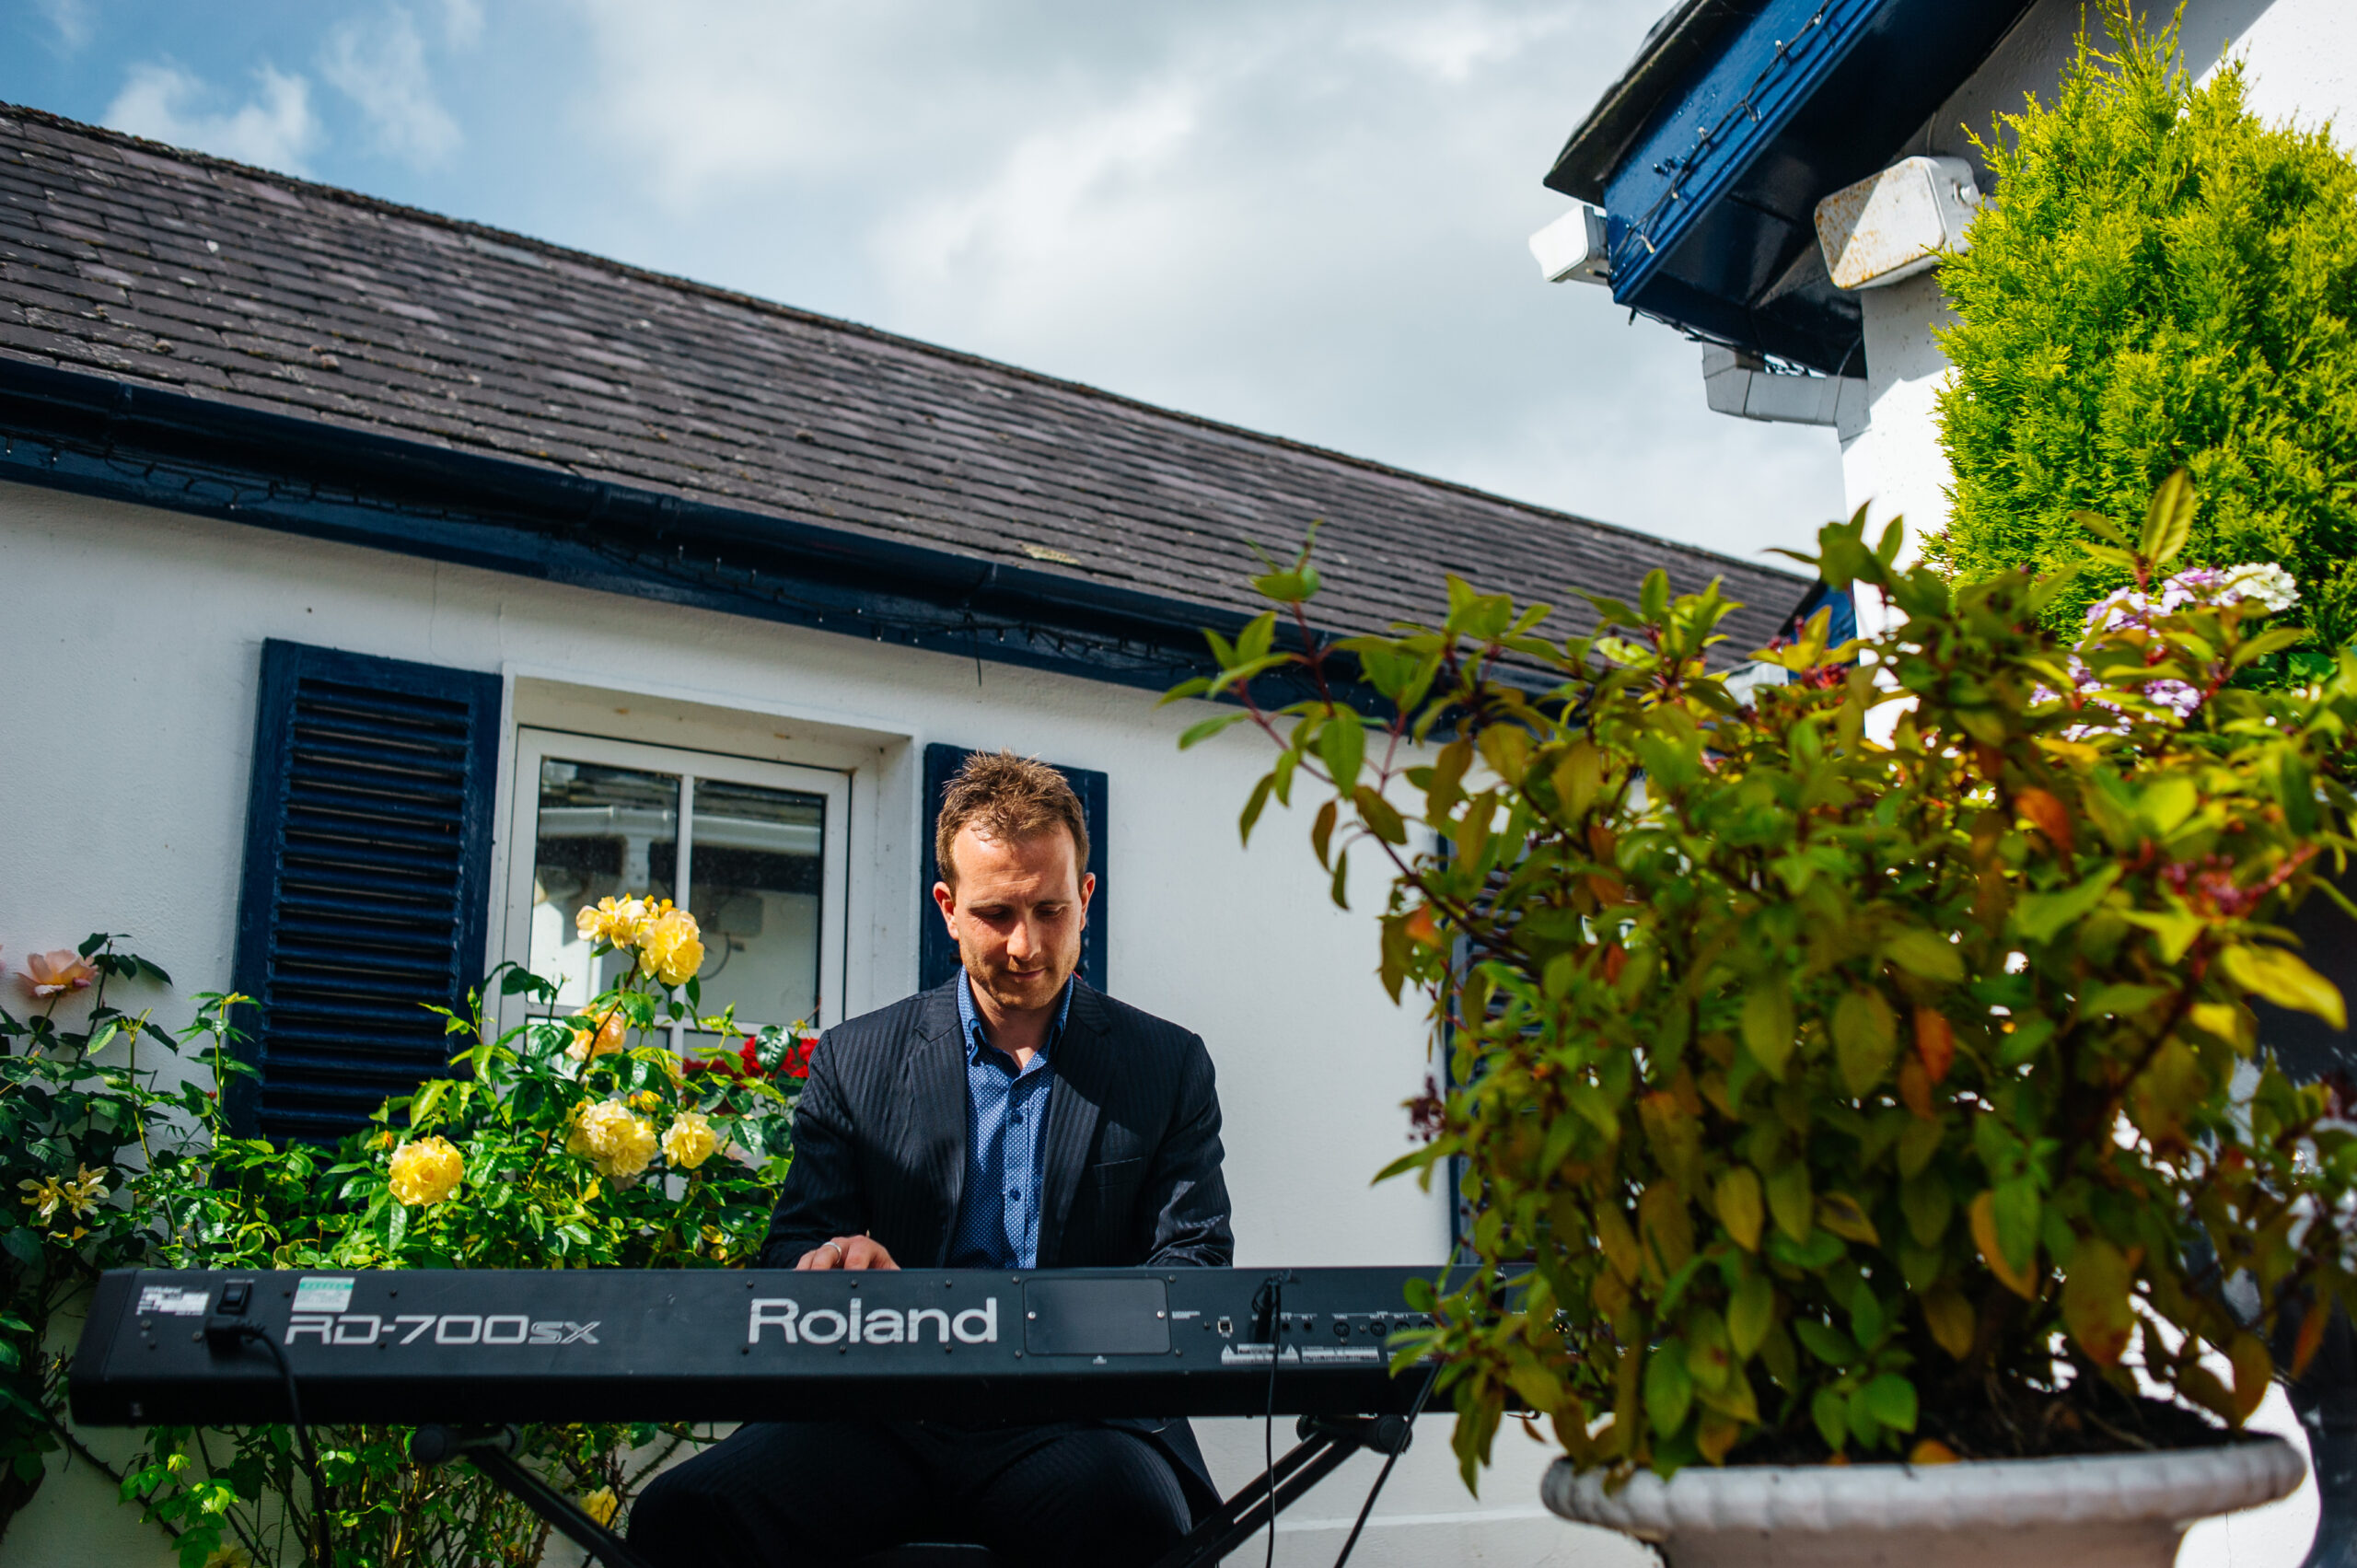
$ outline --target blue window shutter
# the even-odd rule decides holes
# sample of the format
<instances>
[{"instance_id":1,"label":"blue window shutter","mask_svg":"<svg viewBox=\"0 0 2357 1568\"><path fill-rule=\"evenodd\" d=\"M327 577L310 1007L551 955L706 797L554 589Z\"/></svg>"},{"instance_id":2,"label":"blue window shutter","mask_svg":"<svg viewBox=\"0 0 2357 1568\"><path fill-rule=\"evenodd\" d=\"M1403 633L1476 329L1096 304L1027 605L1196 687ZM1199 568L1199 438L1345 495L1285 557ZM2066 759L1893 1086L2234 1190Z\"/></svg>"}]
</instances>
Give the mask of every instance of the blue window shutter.
<instances>
[{"instance_id":1,"label":"blue window shutter","mask_svg":"<svg viewBox=\"0 0 2357 1568\"><path fill-rule=\"evenodd\" d=\"M385 1098L447 1073L455 1045L425 1004L459 1008L482 979L502 686L498 676L379 658L273 640L262 650L234 986L258 1005L238 1012L259 1081L241 1076L229 1089L229 1120L240 1132L279 1139L331 1140L363 1123Z\"/></svg>"},{"instance_id":2,"label":"blue window shutter","mask_svg":"<svg viewBox=\"0 0 2357 1568\"><path fill-rule=\"evenodd\" d=\"M1834 588L1821 581L1812 586L1800 603L1786 619L1786 624L1780 634L1790 639L1797 640L1810 619L1820 610L1829 610L1828 645L1837 645L1859 635L1857 613L1852 588Z\"/></svg>"},{"instance_id":3,"label":"blue window shutter","mask_svg":"<svg viewBox=\"0 0 2357 1568\"><path fill-rule=\"evenodd\" d=\"M924 814L922 824L923 870L920 890L920 988L927 990L948 981L958 971L959 958L932 896L932 889L940 878L934 830L948 783L972 753L970 749L932 743L924 749ZM1056 765L1079 797L1091 842L1087 871L1097 878L1090 906L1078 973L1086 983L1101 992L1109 989L1105 955L1109 927L1108 829L1109 778L1106 772Z\"/></svg>"}]
</instances>

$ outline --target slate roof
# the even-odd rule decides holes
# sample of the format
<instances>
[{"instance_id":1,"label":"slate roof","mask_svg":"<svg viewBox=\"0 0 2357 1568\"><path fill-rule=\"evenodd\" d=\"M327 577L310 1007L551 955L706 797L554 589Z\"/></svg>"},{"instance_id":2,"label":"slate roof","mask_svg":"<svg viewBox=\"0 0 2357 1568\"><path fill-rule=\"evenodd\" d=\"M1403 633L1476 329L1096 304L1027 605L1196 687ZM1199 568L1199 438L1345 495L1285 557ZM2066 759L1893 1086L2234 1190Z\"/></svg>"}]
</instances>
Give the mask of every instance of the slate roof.
<instances>
[{"instance_id":1,"label":"slate roof","mask_svg":"<svg viewBox=\"0 0 2357 1568\"><path fill-rule=\"evenodd\" d=\"M590 478L1207 606L1250 610L1248 540L1286 550L1319 517L1324 624L1351 631L1436 613L1444 570L1487 588L1563 600L1573 587L1627 596L1655 564L1684 590L1719 575L1747 607L1726 628L1743 648L1767 638L1806 586L1790 574L1364 460L1141 403L1074 383L499 231L0 104L0 356Z\"/></svg>"}]
</instances>

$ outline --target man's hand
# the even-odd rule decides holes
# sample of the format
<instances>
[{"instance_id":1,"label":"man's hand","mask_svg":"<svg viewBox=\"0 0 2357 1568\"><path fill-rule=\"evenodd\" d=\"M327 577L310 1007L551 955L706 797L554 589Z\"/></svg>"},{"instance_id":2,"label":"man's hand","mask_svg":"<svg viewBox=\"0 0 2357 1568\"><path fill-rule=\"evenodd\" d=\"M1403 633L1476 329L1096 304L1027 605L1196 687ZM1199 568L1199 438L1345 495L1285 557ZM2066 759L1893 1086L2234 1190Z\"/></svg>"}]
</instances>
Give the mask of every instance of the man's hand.
<instances>
[{"instance_id":1,"label":"man's hand","mask_svg":"<svg viewBox=\"0 0 2357 1568\"><path fill-rule=\"evenodd\" d=\"M804 1254L796 1264L797 1270L819 1271L837 1269L893 1271L899 1268L886 1248L866 1235L836 1237Z\"/></svg>"}]
</instances>

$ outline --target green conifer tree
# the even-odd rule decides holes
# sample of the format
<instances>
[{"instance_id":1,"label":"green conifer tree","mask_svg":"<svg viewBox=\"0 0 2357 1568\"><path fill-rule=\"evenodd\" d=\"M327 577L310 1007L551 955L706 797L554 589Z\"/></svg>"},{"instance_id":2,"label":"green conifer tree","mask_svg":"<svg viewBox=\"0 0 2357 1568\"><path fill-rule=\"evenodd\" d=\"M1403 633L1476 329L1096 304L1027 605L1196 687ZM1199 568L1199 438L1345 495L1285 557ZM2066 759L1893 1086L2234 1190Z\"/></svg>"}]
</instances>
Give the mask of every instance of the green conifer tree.
<instances>
[{"instance_id":1,"label":"green conifer tree","mask_svg":"<svg viewBox=\"0 0 2357 1568\"><path fill-rule=\"evenodd\" d=\"M2034 97L1982 145L1996 192L1971 227L1971 249L1944 264L1942 284L1962 317L1943 343L1956 373L1940 406L1954 480L1952 520L1925 553L1958 574L2084 564L2079 509L2132 521L2172 469L2189 469L2200 503L2186 565L2278 561L2298 578L2305 600L2298 613L2325 647L2357 638L2357 168L2321 127L2268 126L2247 108L2244 64L2230 58L2200 87L2184 68L2177 22L2154 32L2120 2L2100 7L2114 45L2108 52L2083 31L2074 60L2050 106ZM2050 613L2061 630L2118 581L2118 574L2091 570Z\"/></svg>"}]
</instances>

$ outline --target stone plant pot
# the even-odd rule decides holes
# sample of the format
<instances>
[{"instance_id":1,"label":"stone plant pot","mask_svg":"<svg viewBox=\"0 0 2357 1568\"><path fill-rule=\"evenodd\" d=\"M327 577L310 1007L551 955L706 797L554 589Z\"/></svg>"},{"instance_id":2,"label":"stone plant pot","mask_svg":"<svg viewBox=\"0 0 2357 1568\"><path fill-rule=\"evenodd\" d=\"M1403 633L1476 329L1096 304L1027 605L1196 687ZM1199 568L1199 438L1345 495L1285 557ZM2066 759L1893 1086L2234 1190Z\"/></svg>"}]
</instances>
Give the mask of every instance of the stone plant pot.
<instances>
[{"instance_id":1,"label":"stone plant pot","mask_svg":"<svg viewBox=\"0 0 2357 1568\"><path fill-rule=\"evenodd\" d=\"M1566 1459L1555 1461L1541 1485L1545 1504L1562 1518L1614 1528L1656 1546L1671 1568L1772 1568L1785 1564L1829 1568L1886 1564L1929 1568L2171 1568L2186 1529L2202 1517L2252 1507L2289 1495L2305 1477L2306 1464L2289 1443L2264 1437L2200 1450L1933 1465L1862 1464L1840 1467L1689 1467L1666 1482L1645 1471L1609 1495L1600 1474L1576 1475Z\"/></svg>"}]
</instances>

